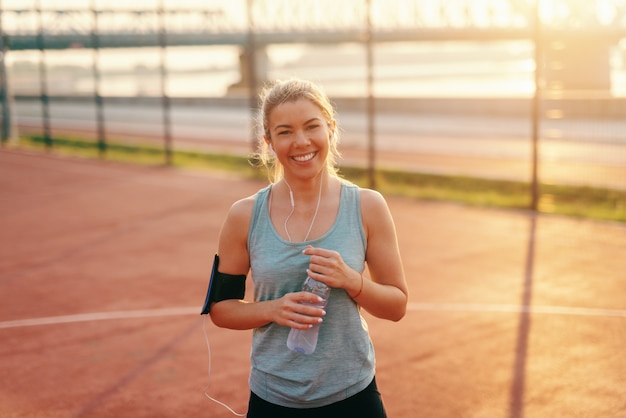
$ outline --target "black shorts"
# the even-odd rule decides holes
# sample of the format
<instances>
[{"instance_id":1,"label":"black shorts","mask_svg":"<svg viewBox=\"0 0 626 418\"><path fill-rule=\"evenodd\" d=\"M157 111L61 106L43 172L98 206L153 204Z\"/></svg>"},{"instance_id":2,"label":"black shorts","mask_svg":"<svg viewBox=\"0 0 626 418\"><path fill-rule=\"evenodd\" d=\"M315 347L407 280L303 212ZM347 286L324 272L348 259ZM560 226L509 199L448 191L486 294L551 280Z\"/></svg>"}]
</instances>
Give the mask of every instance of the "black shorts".
<instances>
[{"instance_id":1,"label":"black shorts","mask_svg":"<svg viewBox=\"0 0 626 418\"><path fill-rule=\"evenodd\" d=\"M385 418L387 417L380 392L378 392L375 377L366 389L346 399L327 406L307 409L289 408L273 404L262 399L251 392L248 409L247 418L336 418L356 417L363 418Z\"/></svg>"}]
</instances>

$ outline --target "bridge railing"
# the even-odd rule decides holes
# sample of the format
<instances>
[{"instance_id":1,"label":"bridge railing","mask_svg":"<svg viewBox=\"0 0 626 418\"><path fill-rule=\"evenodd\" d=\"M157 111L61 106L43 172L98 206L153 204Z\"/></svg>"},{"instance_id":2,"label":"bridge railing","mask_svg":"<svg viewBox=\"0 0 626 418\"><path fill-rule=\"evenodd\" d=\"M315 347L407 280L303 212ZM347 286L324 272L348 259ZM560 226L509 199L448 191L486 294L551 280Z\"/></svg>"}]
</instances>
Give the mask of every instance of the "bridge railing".
<instances>
[{"instance_id":1,"label":"bridge railing","mask_svg":"<svg viewBox=\"0 0 626 418\"><path fill-rule=\"evenodd\" d=\"M88 3L84 8L55 9L35 4L30 7L2 8L3 30L9 37L33 37L43 30L46 36L90 35L94 19L98 19L101 35L121 33L132 34L155 33L159 31L161 18L169 33L245 33L252 23L256 32L274 32L286 34L322 31L366 30L369 15L373 31L402 31L422 28L461 29L532 28L534 21L534 1L522 0L459 0L452 2L445 0L433 0L426 2L419 0L327 0L305 1L279 0L231 0L210 2L207 7L180 8L175 2L141 8L130 2L128 7L94 8ZM540 0L540 18L547 27L563 29L584 28L588 30L600 27L626 29L626 3L621 0L570 1L566 0Z\"/></svg>"}]
</instances>

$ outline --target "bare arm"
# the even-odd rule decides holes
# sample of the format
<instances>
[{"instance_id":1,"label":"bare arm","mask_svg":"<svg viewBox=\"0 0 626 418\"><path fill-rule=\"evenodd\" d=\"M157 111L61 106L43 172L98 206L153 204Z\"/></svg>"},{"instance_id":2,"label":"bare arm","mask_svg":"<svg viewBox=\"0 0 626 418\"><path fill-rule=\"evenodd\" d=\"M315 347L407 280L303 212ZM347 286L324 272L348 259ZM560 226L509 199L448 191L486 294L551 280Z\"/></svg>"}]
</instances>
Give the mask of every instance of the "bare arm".
<instances>
[{"instance_id":1,"label":"bare arm","mask_svg":"<svg viewBox=\"0 0 626 418\"><path fill-rule=\"evenodd\" d=\"M363 220L368 238L368 245L366 255L366 259L371 280L364 280L362 291L356 299L359 304L370 313L375 316L396 321L400 320L405 314L408 301L408 289L399 250L395 226L387 204L380 193L370 190L363 190L361 195Z\"/></svg>"},{"instance_id":2,"label":"bare arm","mask_svg":"<svg viewBox=\"0 0 626 418\"><path fill-rule=\"evenodd\" d=\"M317 303L316 296L310 293L303 292L289 293L279 299L260 302L249 302L242 300L226 300L213 304L210 315L213 322L220 327L243 330L257 328L273 322L294 328L305 329L318 322L323 314L323 310L298 303L305 302ZM236 275L247 274L250 268L250 262L247 244L248 233L254 201L254 197L249 197L235 203L230 210L220 232L218 247L218 253L220 257L219 272Z\"/></svg>"},{"instance_id":3,"label":"bare arm","mask_svg":"<svg viewBox=\"0 0 626 418\"><path fill-rule=\"evenodd\" d=\"M314 278L326 282L329 286L344 288L353 299L369 313L380 318L396 321L400 320L405 314L408 300L408 288L405 278L397 241L395 226L386 202L380 193L371 190L363 189L361 193L361 209L363 222L367 237L367 243L366 260L371 278L365 277L345 264L338 253L326 249L309 247L305 250L305 254L311 255L310 270L309 274Z\"/></svg>"}]
</instances>

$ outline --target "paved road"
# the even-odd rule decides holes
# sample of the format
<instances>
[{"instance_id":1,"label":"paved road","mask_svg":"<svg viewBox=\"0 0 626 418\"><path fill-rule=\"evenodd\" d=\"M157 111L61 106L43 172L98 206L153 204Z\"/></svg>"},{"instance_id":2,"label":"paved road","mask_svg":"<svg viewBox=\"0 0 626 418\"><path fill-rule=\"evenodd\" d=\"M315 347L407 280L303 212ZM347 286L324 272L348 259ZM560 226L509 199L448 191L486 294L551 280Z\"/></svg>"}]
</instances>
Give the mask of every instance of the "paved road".
<instances>
[{"instance_id":1,"label":"paved road","mask_svg":"<svg viewBox=\"0 0 626 418\"><path fill-rule=\"evenodd\" d=\"M383 114L376 118L376 145L379 165L428 172L457 174L528 181L531 177L531 121L521 118L499 118L429 115ZM626 121L610 120L577 120L569 121L545 120L542 126L542 140L540 144L541 181L574 184L583 184L616 188L626 188ZM246 109L188 106L176 105L171 110L172 134L176 147L246 153L251 147L251 115ZM106 130L109 140L122 137L162 142L163 133L161 108L155 105L136 106L119 104L105 105ZM67 133L94 135L96 128L95 107L90 103L76 104L65 102L51 104L50 110L52 131L60 134ZM342 148L348 163L366 164L367 160L367 122L364 114L356 112L342 112L339 118L342 134ZM17 102L16 121L22 132L41 131L41 105L37 102Z\"/></svg>"}]
</instances>

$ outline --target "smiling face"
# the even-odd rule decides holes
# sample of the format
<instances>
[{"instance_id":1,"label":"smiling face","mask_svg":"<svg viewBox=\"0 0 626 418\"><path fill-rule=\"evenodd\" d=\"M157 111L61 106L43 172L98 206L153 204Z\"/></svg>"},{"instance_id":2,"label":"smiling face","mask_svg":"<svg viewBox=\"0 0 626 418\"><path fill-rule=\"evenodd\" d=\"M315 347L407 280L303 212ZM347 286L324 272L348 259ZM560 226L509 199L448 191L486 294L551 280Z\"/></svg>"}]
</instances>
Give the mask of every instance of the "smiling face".
<instances>
[{"instance_id":1,"label":"smiling face","mask_svg":"<svg viewBox=\"0 0 626 418\"><path fill-rule=\"evenodd\" d=\"M291 112L299 112L295 116L304 114L298 109L294 109L301 105L297 102L305 101L306 112L311 110L311 118L317 118L326 122L326 126L330 139L327 152L324 158L326 165L326 173L338 177L337 162L341 155L338 149L339 137L339 132L335 118L335 109L327 96L320 87L309 81L296 78L282 81L278 80L265 87L260 95L261 106L257 121L260 134L258 150L255 154L255 159L268 170L267 172L270 182L274 183L282 178L284 173L283 162L279 160L278 156L270 147L278 146L272 142L277 141L278 133L271 132L275 127L282 124L289 130L311 119L296 120L292 121L287 119L295 119ZM284 105L279 114L275 114L276 107ZM311 156L319 161L319 153ZM286 122L278 122L279 117L286 120ZM284 157L285 162L289 162L288 157ZM270 125L270 117L274 118Z\"/></svg>"},{"instance_id":2,"label":"smiling face","mask_svg":"<svg viewBox=\"0 0 626 418\"><path fill-rule=\"evenodd\" d=\"M268 128L269 138L264 138L272 145L277 158L282 165L285 175L289 177L294 176L303 178L316 175L327 166L326 161L329 151L329 142L335 127L334 120L328 121L319 107L310 100L302 98L294 101L288 101L278 105L271 111L268 120Z\"/></svg>"}]
</instances>

